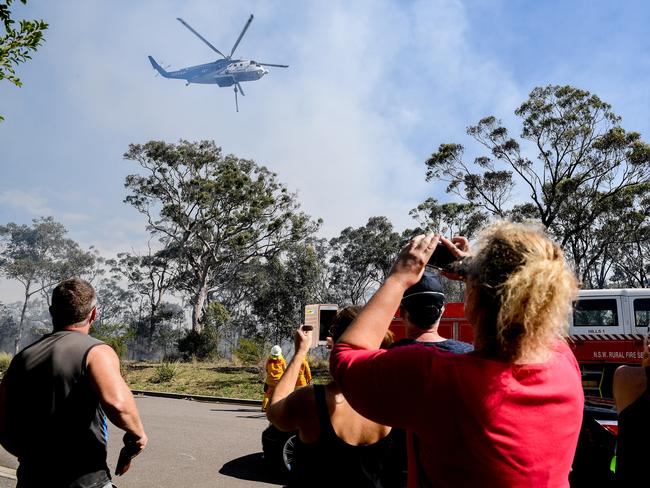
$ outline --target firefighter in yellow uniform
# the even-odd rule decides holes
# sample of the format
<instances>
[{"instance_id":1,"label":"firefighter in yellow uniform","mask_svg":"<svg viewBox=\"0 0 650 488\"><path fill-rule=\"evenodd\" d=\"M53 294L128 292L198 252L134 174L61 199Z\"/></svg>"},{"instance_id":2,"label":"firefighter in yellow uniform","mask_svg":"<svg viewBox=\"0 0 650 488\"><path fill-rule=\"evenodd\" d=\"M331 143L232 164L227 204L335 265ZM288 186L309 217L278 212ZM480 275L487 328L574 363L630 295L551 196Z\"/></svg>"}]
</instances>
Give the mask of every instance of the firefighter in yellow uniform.
<instances>
[{"instance_id":1,"label":"firefighter in yellow uniform","mask_svg":"<svg viewBox=\"0 0 650 488\"><path fill-rule=\"evenodd\" d=\"M266 411L272 395L275 388L283 374L286 368L286 361L282 355L282 351L280 345L274 345L271 350L271 353L266 363L266 378L264 386L264 397L262 405L262 411Z\"/></svg>"},{"instance_id":2,"label":"firefighter in yellow uniform","mask_svg":"<svg viewBox=\"0 0 650 488\"><path fill-rule=\"evenodd\" d=\"M310 367L308 362L307 357L305 357L299 371L299 375L295 387L297 388L309 385L311 383L312 377Z\"/></svg>"}]
</instances>

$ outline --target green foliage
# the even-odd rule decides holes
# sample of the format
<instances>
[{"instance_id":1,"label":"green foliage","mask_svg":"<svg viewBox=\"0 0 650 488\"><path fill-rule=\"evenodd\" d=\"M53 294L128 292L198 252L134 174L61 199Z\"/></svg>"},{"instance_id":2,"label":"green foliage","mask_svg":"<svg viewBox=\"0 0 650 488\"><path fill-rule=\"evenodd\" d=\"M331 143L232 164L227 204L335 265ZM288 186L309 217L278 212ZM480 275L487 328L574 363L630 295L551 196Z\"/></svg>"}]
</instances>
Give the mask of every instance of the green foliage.
<instances>
[{"instance_id":1,"label":"green foliage","mask_svg":"<svg viewBox=\"0 0 650 488\"><path fill-rule=\"evenodd\" d=\"M265 345L263 341L258 339L254 339L240 338L238 346L234 351L234 354L241 363L248 366L258 366L265 361Z\"/></svg>"},{"instance_id":2,"label":"green foliage","mask_svg":"<svg viewBox=\"0 0 650 488\"><path fill-rule=\"evenodd\" d=\"M225 306L222 303L214 301L216 302L210 302L206 308L205 313L205 317L206 327L209 327L217 331L226 323L231 320L231 316L229 312Z\"/></svg>"},{"instance_id":3,"label":"green foliage","mask_svg":"<svg viewBox=\"0 0 650 488\"><path fill-rule=\"evenodd\" d=\"M185 360L192 358L203 360L214 359L218 357L219 335L213 327L205 327L202 331L194 330L190 330L186 332L185 336L178 340L178 351Z\"/></svg>"},{"instance_id":4,"label":"green foliage","mask_svg":"<svg viewBox=\"0 0 650 488\"><path fill-rule=\"evenodd\" d=\"M263 329L255 331L269 341L275 343L291 338L296 326L302 322L305 304L318 302L321 283L322 270L312 245L297 244L290 247L288 251L282 256L277 256L259 265L249 284L251 288L253 309L259 323L263 324Z\"/></svg>"},{"instance_id":5,"label":"green foliage","mask_svg":"<svg viewBox=\"0 0 650 488\"><path fill-rule=\"evenodd\" d=\"M417 220L421 228L427 232L434 232L442 234L450 238L457 235L465 236L471 239L484 224L488 216L474 204L470 203L449 203L439 204L437 199L429 198L415 209L410 211L410 215Z\"/></svg>"},{"instance_id":6,"label":"green foliage","mask_svg":"<svg viewBox=\"0 0 650 488\"><path fill-rule=\"evenodd\" d=\"M0 5L0 20L4 25L5 31L5 35L0 38L0 80L6 79L18 87L22 85L21 81L15 74L15 67L19 64L31 59L31 52L35 52L42 43L43 39L43 33L49 26L41 20L21 20L19 29L14 28L15 22L11 17L11 13L10 8L13 0L4 0ZM24 5L28 0L20 0ZM5 120L0 115L0 121Z\"/></svg>"},{"instance_id":7,"label":"green foliage","mask_svg":"<svg viewBox=\"0 0 650 488\"><path fill-rule=\"evenodd\" d=\"M128 341L132 339L135 335L135 332L131 330L126 326L121 324L101 324L94 323L92 328L91 335L109 345L113 348L120 359L123 359L128 351Z\"/></svg>"},{"instance_id":8,"label":"green foliage","mask_svg":"<svg viewBox=\"0 0 650 488\"><path fill-rule=\"evenodd\" d=\"M11 354L4 352L0 352L0 374L3 374L7 369L13 357Z\"/></svg>"},{"instance_id":9,"label":"green foliage","mask_svg":"<svg viewBox=\"0 0 650 488\"><path fill-rule=\"evenodd\" d=\"M171 381L176 375L179 369L179 364L176 362L163 362L158 366L156 368L154 374L150 381L154 383L166 383Z\"/></svg>"},{"instance_id":10,"label":"green foliage","mask_svg":"<svg viewBox=\"0 0 650 488\"><path fill-rule=\"evenodd\" d=\"M329 261L331 278L330 285L339 295L335 298L339 304L363 304L369 296L386 278L401 247L402 237L394 231L392 225L386 217L371 217L365 226L357 228L348 227L342 231L339 237L330 240L330 246L331 256Z\"/></svg>"}]
</instances>

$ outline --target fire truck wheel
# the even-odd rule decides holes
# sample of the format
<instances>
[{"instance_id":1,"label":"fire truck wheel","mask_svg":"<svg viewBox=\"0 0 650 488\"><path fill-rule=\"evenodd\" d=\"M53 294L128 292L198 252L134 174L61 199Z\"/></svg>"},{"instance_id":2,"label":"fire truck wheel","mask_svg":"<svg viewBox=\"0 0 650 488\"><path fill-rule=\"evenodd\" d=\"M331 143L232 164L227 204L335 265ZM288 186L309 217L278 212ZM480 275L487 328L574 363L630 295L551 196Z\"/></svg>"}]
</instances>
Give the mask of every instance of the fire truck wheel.
<instances>
[{"instance_id":1,"label":"fire truck wheel","mask_svg":"<svg viewBox=\"0 0 650 488\"><path fill-rule=\"evenodd\" d=\"M288 438L283 447L282 454L283 461L286 468L289 472L291 470L291 466L294 461L295 449L295 444L297 441L297 437L298 436L294 435Z\"/></svg>"}]
</instances>

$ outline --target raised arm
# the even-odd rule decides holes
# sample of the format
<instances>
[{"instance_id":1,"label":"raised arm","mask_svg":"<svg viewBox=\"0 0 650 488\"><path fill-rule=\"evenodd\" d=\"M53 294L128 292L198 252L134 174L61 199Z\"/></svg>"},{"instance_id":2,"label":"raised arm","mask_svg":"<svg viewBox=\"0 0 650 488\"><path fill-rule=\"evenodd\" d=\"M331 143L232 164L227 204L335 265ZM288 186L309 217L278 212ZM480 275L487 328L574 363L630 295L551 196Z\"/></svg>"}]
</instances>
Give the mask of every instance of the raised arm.
<instances>
[{"instance_id":1,"label":"raised arm","mask_svg":"<svg viewBox=\"0 0 650 488\"><path fill-rule=\"evenodd\" d=\"M307 387L294 390L299 374L300 368L308 352L313 329L309 326L301 326L295 333L294 339L295 347L295 352L279 382L276 386L266 413L269 421L282 431L291 431L299 429L300 418L304 416L304 409L300 408L306 394L312 390Z\"/></svg>"},{"instance_id":2,"label":"raised arm","mask_svg":"<svg viewBox=\"0 0 650 488\"><path fill-rule=\"evenodd\" d=\"M109 345L99 345L90 350L87 357L87 366L90 379L99 397L103 408L109 420L116 426L125 431L123 452L129 459L120 459L125 462L139 454L147 444L148 439L142 423L132 394L121 375L119 359L117 355ZM128 468L128 464L120 466L120 461L115 474L123 474Z\"/></svg>"}]
</instances>

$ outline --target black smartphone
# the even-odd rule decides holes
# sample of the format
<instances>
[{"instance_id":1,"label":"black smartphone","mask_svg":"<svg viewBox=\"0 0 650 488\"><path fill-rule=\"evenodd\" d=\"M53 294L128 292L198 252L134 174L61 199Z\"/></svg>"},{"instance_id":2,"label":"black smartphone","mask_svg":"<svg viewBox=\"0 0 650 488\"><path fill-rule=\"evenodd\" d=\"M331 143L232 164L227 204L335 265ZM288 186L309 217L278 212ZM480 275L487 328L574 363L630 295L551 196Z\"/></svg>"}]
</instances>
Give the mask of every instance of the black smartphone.
<instances>
[{"instance_id":1,"label":"black smartphone","mask_svg":"<svg viewBox=\"0 0 650 488\"><path fill-rule=\"evenodd\" d=\"M450 251L448 247L441 243L439 243L428 261L427 266L445 271L450 269L451 264L459 259Z\"/></svg>"}]
</instances>

